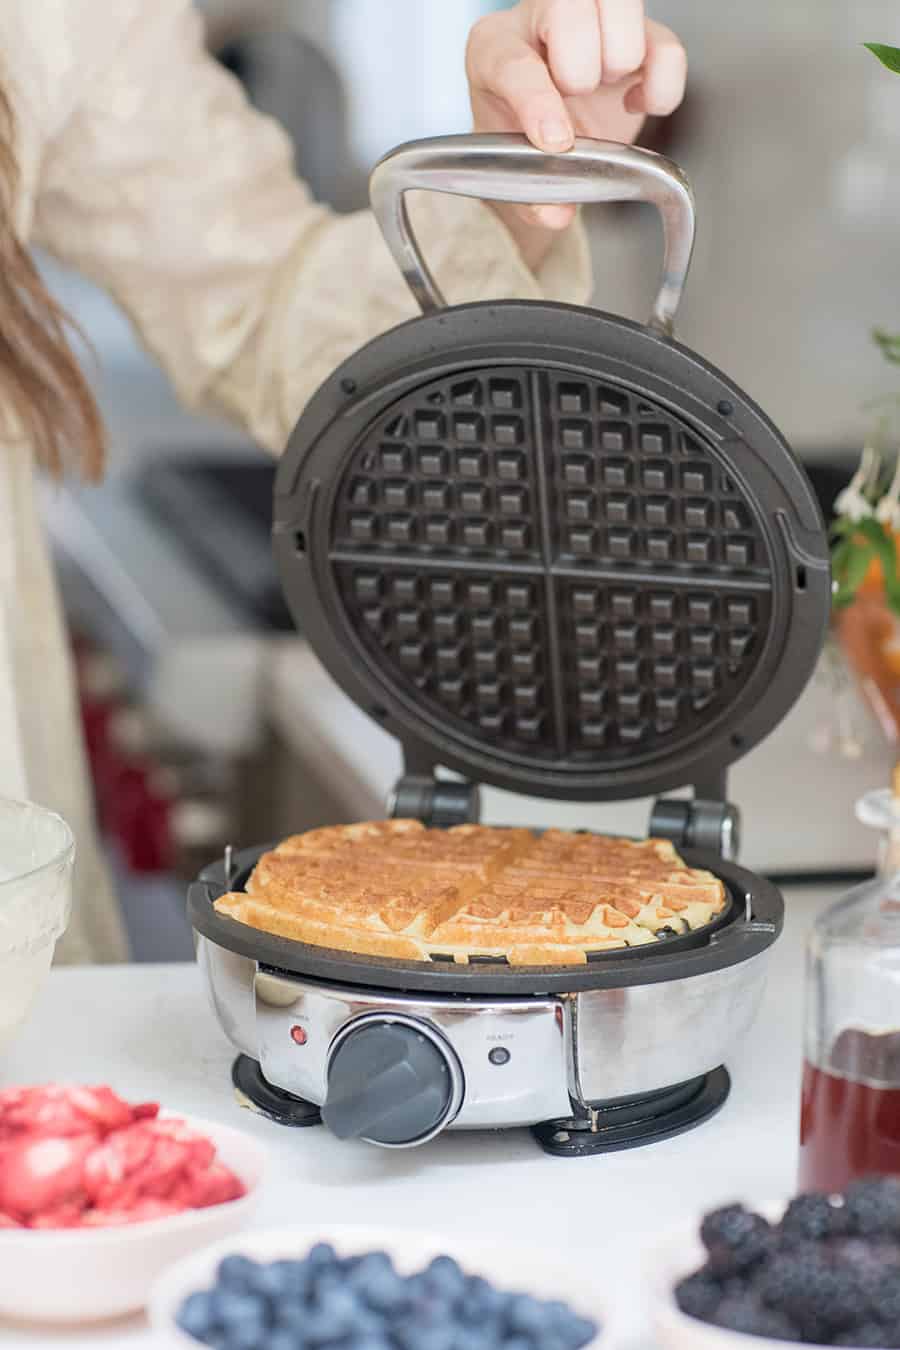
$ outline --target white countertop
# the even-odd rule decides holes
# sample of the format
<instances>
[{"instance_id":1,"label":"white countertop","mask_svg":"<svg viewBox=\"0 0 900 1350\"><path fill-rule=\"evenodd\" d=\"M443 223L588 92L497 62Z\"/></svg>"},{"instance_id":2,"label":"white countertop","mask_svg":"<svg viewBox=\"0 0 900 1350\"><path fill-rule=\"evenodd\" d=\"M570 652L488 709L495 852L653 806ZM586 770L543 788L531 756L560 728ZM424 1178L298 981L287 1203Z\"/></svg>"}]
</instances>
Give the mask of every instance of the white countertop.
<instances>
[{"instance_id":1,"label":"white countertop","mask_svg":"<svg viewBox=\"0 0 900 1350\"><path fill-rule=\"evenodd\" d=\"M788 892L786 933L774 950L767 1000L751 1036L732 1058L733 1091L721 1114L692 1132L650 1147L590 1159L560 1160L543 1154L527 1132L448 1133L418 1150L390 1151L335 1140L321 1128L291 1131L239 1110L232 1096L229 1074L232 1053L209 1012L197 970L191 965L55 970L33 1016L0 1065L0 1085L52 1080L110 1083L130 1100L156 1099L173 1109L237 1124L267 1143L272 1165L256 1223L261 1226L301 1221L376 1223L441 1229L452 1234L518 1238L527 1233L557 1249L594 1249L598 1276L632 1308L622 1326L621 1347L649 1350L653 1344L642 1321L640 1254L658 1233L684 1222L694 1211L738 1198L759 1202L791 1191L796 1163L804 937L814 915L830 896L814 890ZM140 1319L116 1326L61 1333L0 1325L0 1345L81 1350L98 1345L152 1347L153 1337Z\"/></svg>"}]
</instances>

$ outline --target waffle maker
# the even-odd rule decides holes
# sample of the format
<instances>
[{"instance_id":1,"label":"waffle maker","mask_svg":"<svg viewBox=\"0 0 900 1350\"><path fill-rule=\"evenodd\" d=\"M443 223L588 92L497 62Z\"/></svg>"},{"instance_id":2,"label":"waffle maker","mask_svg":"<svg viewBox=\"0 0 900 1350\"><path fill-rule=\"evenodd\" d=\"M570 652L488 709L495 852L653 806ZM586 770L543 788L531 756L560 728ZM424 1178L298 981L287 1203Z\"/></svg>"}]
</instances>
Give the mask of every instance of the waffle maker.
<instances>
[{"instance_id":1,"label":"waffle maker","mask_svg":"<svg viewBox=\"0 0 900 1350\"><path fill-rule=\"evenodd\" d=\"M278 470L274 506L274 548L289 608L326 667L347 693L401 742L405 765L390 810L437 827L478 820L478 784L581 802L652 796L651 834L671 838L689 863L715 871L731 897L719 923L648 946L595 954L581 967L512 968L497 960L407 962L356 956L263 934L215 913L215 896L242 887L262 848L210 866L190 889L189 911L214 1011L239 1054L233 1080L246 1102L291 1125L325 1122L337 1136L404 1148L451 1129L529 1125L546 1151L575 1157L664 1138L708 1118L728 1096L727 1052L749 1027L761 997L770 949L782 929L783 900L771 884L737 866L738 810L727 801L726 768L776 726L803 689L820 651L831 603L827 539L810 483L779 432L737 386L671 335L692 251L695 218L689 185L676 165L645 150L583 140L565 157L545 157L516 137L449 137L404 146L384 159L371 177L372 208L423 315L372 341L326 380L302 416ZM664 231L664 276L648 326L568 304L488 301L447 308L420 252L403 202L410 188L524 202L646 200L658 207Z\"/></svg>"}]
</instances>

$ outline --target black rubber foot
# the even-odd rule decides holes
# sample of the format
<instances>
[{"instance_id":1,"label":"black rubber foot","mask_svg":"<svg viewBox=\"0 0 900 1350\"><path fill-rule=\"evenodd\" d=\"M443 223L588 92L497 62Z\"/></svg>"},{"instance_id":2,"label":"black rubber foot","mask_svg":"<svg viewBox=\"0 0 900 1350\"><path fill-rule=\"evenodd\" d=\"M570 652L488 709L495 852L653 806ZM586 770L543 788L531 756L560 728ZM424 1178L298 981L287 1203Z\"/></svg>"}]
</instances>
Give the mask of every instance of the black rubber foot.
<instances>
[{"instance_id":1,"label":"black rubber foot","mask_svg":"<svg viewBox=\"0 0 900 1350\"><path fill-rule=\"evenodd\" d=\"M320 1110L315 1105L272 1086L263 1076L259 1063L245 1055L239 1055L232 1066L232 1082L241 1104L247 1106L276 1123L295 1128L300 1128L321 1124Z\"/></svg>"},{"instance_id":2,"label":"black rubber foot","mask_svg":"<svg viewBox=\"0 0 900 1350\"><path fill-rule=\"evenodd\" d=\"M580 1157L629 1149L670 1138L688 1130L708 1119L720 1109L729 1095L731 1084L727 1069L721 1067L706 1075L644 1097L625 1099L597 1108L595 1121L587 1118L546 1122L533 1127L532 1134L545 1152L560 1157Z\"/></svg>"}]
</instances>

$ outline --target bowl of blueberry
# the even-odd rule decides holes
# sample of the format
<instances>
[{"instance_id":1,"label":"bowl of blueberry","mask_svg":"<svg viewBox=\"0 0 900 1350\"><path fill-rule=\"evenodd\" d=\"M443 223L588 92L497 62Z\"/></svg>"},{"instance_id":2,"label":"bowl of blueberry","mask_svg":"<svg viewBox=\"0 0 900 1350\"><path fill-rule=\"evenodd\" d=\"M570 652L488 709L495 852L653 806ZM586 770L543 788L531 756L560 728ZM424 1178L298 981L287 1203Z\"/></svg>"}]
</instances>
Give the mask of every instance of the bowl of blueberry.
<instances>
[{"instance_id":1,"label":"bowl of blueberry","mask_svg":"<svg viewBox=\"0 0 900 1350\"><path fill-rule=\"evenodd\" d=\"M858 1350L898 1350L900 1346L900 1178L875 1178L855 1182L841 1195L802 1194L780 1209L759 1213L737 1203L707 1214L696 1231L672 1240L657 1252L652 1266L658 1286L655 1321L660 1344L668 1350L779 1350L786 1342Z\"/></svg>"},{"instance_id":2,"label":"bowl of blueberry","mask_svg":"<svg viewBox=\"0 0 900 1350\"><path fill-rule=\"evenodd\" d=\"M606 1325L605 1309L599 1306L593 1280L567 1266L548 1263L546 1254L504 1243L490 1245L437 1237L414 1230L347 1228L330 1230L299 1228L258 1232L208 1248L170 1270L159 1282L150 1301L150 1322L162 1343L185 1350L295 1350L298 1345L318 1350L461 1350L599 1350Z\"/></svg>"}]
</instances>

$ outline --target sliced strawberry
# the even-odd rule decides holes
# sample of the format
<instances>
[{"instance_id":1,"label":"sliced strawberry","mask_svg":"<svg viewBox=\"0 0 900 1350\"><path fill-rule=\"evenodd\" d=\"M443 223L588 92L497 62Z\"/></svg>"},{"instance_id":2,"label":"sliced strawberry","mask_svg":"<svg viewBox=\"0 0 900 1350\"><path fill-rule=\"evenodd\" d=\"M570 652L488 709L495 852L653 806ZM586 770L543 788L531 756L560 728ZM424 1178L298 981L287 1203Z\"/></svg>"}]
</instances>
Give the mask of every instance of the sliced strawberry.
<instances>
[{"instance_id":1,"label":"sliced strawberry","mask_svg":"<svg viewBox=\"0 0 900 1350\"><path fill-rule=\"evenodd\" d=\"M94 1205L104 1209L125 1209L145 1198L166 1199L199 1155L205 1160L213 1146L182 1128L185 1138L172 1137L179 1132L163 1128L170 1123L144 1119L114 1133L94 1149L84 1165L84 1185Z\"/></svg>"},{"instance_id":2,"label":"sliced strawberry","mask_svg":"<svg viewBox=\"0 0 900 1350\"><path fill-rule=\"evenodd\" d=\"M169 1138L185 1148L188 1152L191 1165L200 1166L209 1166L215 1158L215 1147L209 1139L191 1128L182 1120L175 1118L154 1120L149 1127L157 1138Z\"/></svg>"},{"instance_id":3,"label":"sliced strawberry","mask_svg":"<svg viewBox=\"0 0 900 1350\"><path fill-rule=\"evenodd\" d=\"M177 1191L173 1192L172 1199L182 1201L189 1208L204 1208L233 1201L242 1197L247 1192L241 1181L224 1164L216 1162L207 1168L191 1170Z\"/></svg>"},{"instance_id":4,"label":"sliced strawberry","mask_svg":"<svg viewBox=\"0 0 900 1350\"><path fill-rule=\"evenodd\" d=\"M6 1147L0 1177L0 1211L27 1217L70 1203L83 1204L85 1199L82 1184L83 1163L95 1144L92 1136L79 1137L22 1139Z\"/></svg>"},{"instance_id":5,"label":"sliced strawberry","mask_svg":"<svg viewBox=\"0 0 900 1350\"><path fill-rule=\"evenodd\" d=\"M85 1087L52 1084L41 1086L13 1089L0 1093L0 1138L18 1137L24 1134L33 1137L68 1137L92 1132L103 1135L129 1124L135 1118L135 1109L142 1118L154 1115L157 1109L153 1104L145 1104L133 1109L107 1086Z\"/></svg>"},{"instance_id":6,"label":"sliced strawberry","mask_svg":"<svg viewBox=\"0 0 900 1350\"><path fill-rule=\"evenodd\" d=\"M86 1228L122 1226L171 1217L181 1212L177 1205L156 1199L146 1199L127 1209L94 1209L86 1212L82 1220L82 1226Z\"/></svg>"},{"instance_id":7,"label":"sliced strawberry","mask_svg":"<svg viewBox=\"0 0 900 1350\"><path fill-rule=\"evenodd\" d=\"M158 1103L147 1102L138 1104L131 1107L133 1121L146 1119L157 1118L160 1108Z\"/></svg>"},{"instance_id":8,"label":"sliced strawberry","mask_svg":"<svg viewBox=\"0 0 900 1350\"><path fill-rule=\"evenodd\" d=\"M153 1148L153 1141L141 1124L114 1131L92 1149L84 1164L84 1187L93 1204L102 1206L108 1204L110 1195L122 1187L148 1160Z\"/></svg>"},{"instance_id":9,"label":"sliced strawberry","mask_svg":"<svg viewBox=\"0 0 900 1350\"><path fill-rule=\"evenodd\" d=\"M13 1229L23 1227L17 1220L6 1214L0 1212L0 1230L5 1229Z\"/></svg>"},{"instance_id":10,"label":"sliced strawberry","mask_svg":"<svg viewBox=\"0 0 900 1350\"><path fill-rule=\"evenodd\" d=\"M84 1215L88 1212L74 1204L69 1204L52 1209L33 1216L28 1226L32 1229L37 1230L70 1229L81 1227Z\"/></svg>"}]
</instances>

